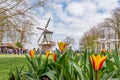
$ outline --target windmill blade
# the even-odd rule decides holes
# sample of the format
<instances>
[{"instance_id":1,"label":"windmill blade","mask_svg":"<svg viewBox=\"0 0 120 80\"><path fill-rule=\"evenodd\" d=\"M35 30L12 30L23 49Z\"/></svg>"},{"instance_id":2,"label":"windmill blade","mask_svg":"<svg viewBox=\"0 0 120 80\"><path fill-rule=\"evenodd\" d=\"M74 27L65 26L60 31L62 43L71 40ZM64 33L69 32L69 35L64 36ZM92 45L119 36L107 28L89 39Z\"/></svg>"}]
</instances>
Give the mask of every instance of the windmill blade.
<instances>
[{"instance_id":1,"label":"windmill blade","mask_svg":"<svg viewBox=\"0 0 120 80\"><path fill-rule=\"evenodd\" d=\"M37 42L39 42L43 34L42 32Z\"/></svg>"},{"instance_id":2,"label":"windmill blade","mask_svg":"<svg viewBox=\"0 0 120 80\"><path fill-rule=\"evenodd\" d=\"M47 28L50 21L50 18L49 18L47 23L45 27L45 30Z\"/></svg>"},{"instance_id":3,"label":"windmill blade","mask_svg":"<svg viewBox=\"0 0 120 80\"><path fill-rule=\"evenodd\" d=\"M37 27L37 29L45 31L43 30L45 29Z\"/></svg>"}]
</instances>

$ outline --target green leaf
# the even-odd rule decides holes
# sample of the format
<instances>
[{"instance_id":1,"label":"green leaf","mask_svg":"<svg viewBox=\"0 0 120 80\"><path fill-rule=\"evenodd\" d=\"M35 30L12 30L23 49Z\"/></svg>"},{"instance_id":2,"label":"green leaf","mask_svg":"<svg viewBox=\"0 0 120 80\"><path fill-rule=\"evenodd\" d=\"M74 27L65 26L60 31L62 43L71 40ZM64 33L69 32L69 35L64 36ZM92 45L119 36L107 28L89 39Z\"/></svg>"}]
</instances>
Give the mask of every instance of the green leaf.
<instances>
[{"instance_id":1,"label":"green leaf","mask_svg":"<svg viewBox=\"0 0 120 80\"><path fill-rule=\"evenodd\" d=\"M21 76L22 72L24 66L22 66L19 71L17 67L16 68L16 78L17 80L21 80Z\"/></svg>"},{"instance_id":2,"label":"green leaf","mask_svg":"<svg viewBox=\"0 0 120 80\"><path fill-rule=\"evenodd\" d=\"M89 79L86 75L77 64L72 61L73 66L78 73L81 79L79 80L89 80Z\"/></svg>"},{"instance_id":3,"label":"green leaf","mask_svg":"<svg viewBox=\"0 0 120 80\"><path fill-rule=\"evenodd\" d=\"M65 56L68 54L66 53L65 53L60 57L59 62L61 64L64 62Z\"/></svg>"},{"instance_id":4,"label":"green leaf","mask_svg":"<svg viewBox=\"0 0 120 80\"><path fill-rule=\"evenodd\" d=\"M61 52L56 48L57 59L58 61L61 56Z\"/></svg>"},{"instance_id":5,"label":"green leaf","mask_svg":"<svg viewBox=\"0 0 120 80\"><path fill-rule=\"evenodd\" d=\"M10 76L8 80L15 80L15 76L11 70L10 71L9 76Z\"/></svg>"},{"instance_id":6,"label":"green leaf","mask_svg":"<svg viewBox=\"0 0 120 80\"><path fill-rule=\"evenodd\" d=\"M115 64L113 62L108 59L107 59L105 63L106 63L106 67L109 71L110 72L114 70L113 65Z\"/></svg>"},{"instance_id":7,"label":"green leaf","mask_svg":"<svg viewBox=\"0 0 120 80\"><path fill-rule=\"evenodd\" d=\"M33 72L32 68L28 63L27 65L29 73L32 73Z\"/></svg>"},{"instance_id":8,"label":"green leaf","mask_svg":"<svg viewBox=\"0 0 120 80\"><path fill-rule=\"evenodd\" d=\"M60 72L59 80L64 80L63 73L63 67Z\"/></svg>"},{"instance_id":9,"label":"green leaf","mask_svg":"<svg viewBox=\"0 0 120 80\"><path fill-rule=\"evenodd\" d=\"M25 54L26 57L29 63L31 60L29 56Z\"/></svg>"},{"instance_id":10,"label":"green leaf","mask_svg":"<svg viewBox=\"0 0 120 80\"><path fill-rule=\"evenodd\" d=\"M105 80L112 78L114 75L119 74L120 74L120 69L118 70L116 70L111 72L106 76Z\"/></svg>"},{"instance_id":11,"label":"green leaf","mask_svg":"<svg viewBox=\"0 0 120 80\"><path fill-rule=\"evenodd\" d=\"M24 73L24 75L22 75L22 80L35 80L35 79L32 75L31 73Z\"/></svg>"},{"instance_id":12,"label":"green leaf","mask_svg":"<svg viewBox=\"0 0 120 80\"><path fill-rule=\"evenodd\" d=\"M46 71L48 64L48 58L46 58L45 62L42 67L43 67L43 71L41 72L46 72Z\"/></svg>"},{"instance_id":13,"label":"green leaf","mask_svg":"<svg viewBox=\"0 0 120 80\"><path fill-rule=\"evenodd\" d=\"M37 61L40 67L41 64L42 58L42 55L40 55L37 57Z\"/></svg>"},{"instance_id":14,"label":"green leaf","mask_svg":"<svg viewBox=\"0 0 120 80\"><path fill-rule=\"evenodd\" d=\"M56 71L52 70L49 70L49 71L42 74L41 76L45 76L44 75L48 76L51 80L55 80L55 77Z\"/></svg>"},{"instance_id":15,"label":"green leaf","mask_svg":"<svg viewBox=\"0 0 120 80\"><path fill-rule=\"evenodd\" d=\"M113 54L113 57L115 61L115 65L119 68L120 68L120 59L118 51L119 52L117 49L117 47Z\"/></svg>"}]
</instances>

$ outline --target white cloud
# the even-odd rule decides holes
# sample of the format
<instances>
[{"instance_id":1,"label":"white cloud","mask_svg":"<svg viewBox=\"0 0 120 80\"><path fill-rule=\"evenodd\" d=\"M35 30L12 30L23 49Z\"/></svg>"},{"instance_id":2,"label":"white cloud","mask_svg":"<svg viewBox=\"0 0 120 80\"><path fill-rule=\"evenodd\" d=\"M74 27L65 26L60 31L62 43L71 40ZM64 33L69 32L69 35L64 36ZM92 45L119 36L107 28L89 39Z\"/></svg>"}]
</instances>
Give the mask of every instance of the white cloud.
<instances>
[{"instance_id":1,"label":"white cloud","mask_svg":"<svg viewBox=\"0 0 120 80\"><path fill-rule=\"evenodd\" d=\"M70 36L73 37L78 43L78 41L82 36L84 33L97 24L103 21L104 19L105 18L110 17L110 11L115 8L118 7L119 7L117 0L84 0L80 2L77 2L77 0L71 1L73 0L62 0L58 1L58 0L54 3L50 4L52 9L45 11L45 9L38 9L41 10L43 13L43 15L37 14L41 17L35 17L36 23L35 21L35 26L44 27L49 17L51 17L51 20L48 29L54 31L52 39L56 42L57 42L64 39L66 36ZM33 47L33 44L37 44L36 41L38 40L39 36L39 34L43 31L35 30L38 35L35 37L34 38L32 45ZM99 10L102 9L106 11L104 13L100 13Z\"/></svg>"},{"instance_id":2,"label":"white cloud","mask_svg":"<svg viewBox=\"0 0 120 80\"><path fill-rule=\"evenodd\" d=\"M72 15L73 16L81 16L84 12L84 7L81 3L77 2L74 2L70 3L67 7L67 9L68 13Z\"/></svg>"},{"instance_id":3,"label":"white cloud","mask_svg":"<svg viewBox=\"0 0 120 80\"><path fill-rule=\"evenodd\" d=\"M81 3L84 5L85 11L84 9L85 13L84 11L85 15L87 12L88 14L91 13L96 13L97 11L97 5L93 2L87 1L89 2L85 2Z\"/></svg>"},{"instance_id":4,"label":"white cloud","mask_svg":"<svg viewBox=\"0 0 120 80\"><path fill-rule=\"evenodd\" d=\"M96 0L97 4L98 2L98 7L103 9L107 11L111 10L117 7L119 6L117 5L119 5L117 1L119 0Z\"/></svg>"}]
</instances>

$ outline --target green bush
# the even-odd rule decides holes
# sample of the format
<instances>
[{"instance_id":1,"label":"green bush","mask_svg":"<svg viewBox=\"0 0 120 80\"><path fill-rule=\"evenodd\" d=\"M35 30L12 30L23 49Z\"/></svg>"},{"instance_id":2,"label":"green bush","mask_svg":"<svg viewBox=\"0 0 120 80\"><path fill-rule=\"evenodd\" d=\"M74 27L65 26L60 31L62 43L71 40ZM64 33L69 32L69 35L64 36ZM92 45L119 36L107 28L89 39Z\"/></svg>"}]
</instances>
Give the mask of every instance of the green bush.
<instances>
[{"instance_id":1,"label":"green bush","mask_svg":"<svg viewBox=\"0 0 120 80\"><path fill-rule=\"evenodd\" d=\"M23 48L23 44L20 42L16 42L16 46L20 48Z\"/></svg>"}]
</instances>

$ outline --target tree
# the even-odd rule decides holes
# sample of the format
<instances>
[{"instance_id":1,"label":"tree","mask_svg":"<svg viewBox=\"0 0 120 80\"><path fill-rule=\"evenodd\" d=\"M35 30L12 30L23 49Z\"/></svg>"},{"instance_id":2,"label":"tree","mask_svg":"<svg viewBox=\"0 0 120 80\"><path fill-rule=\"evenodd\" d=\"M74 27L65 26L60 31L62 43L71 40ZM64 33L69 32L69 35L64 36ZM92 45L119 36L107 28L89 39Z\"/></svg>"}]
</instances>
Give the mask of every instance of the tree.
<instances>
[{"instance_id":1,"label":"tree","mask_svg":"<svg viewBox=\"0 0 120 80\"><path fill-rule=\"evenodd\" d=\"M19 42L24 43L28 41L28 36L29 38L31 34L31 37L33 33L31 28L33 27L32 22L33 24L33 20L34 20L32 16L36 16L35 15L31 9L39 6L46 6L43 4L45 4L47 0L38 0L34 3L30 4L32 3L29 3L29 1L23 0L1 0L0 3L0 43L2 43L3 38L7 36L7 39L13 41L15 44L15 42Z\"/></svg>"},{"instance_id":2,"label":"tree","mask_svg":"<svg viewBox=\"0 0 120 80\"><path fill-rule=\"evenodd\" d=\"M75 41L72 37L68 36L63 40L68 44L69 48L70 46L74 46L72 45L76 42Z\"/></svg>"},{"instance_id":3,"label":"tree","mask_svg":"<svg viewBox=\"0 0 120 80\"><path fill-rule=\"evenodd\" d=\"M80 40L79 42L79 46L83 48L85 47L89 49L94 48L96 47L95 43L96 44L94 40L96 40L99 36L99 30L95 27L94 27L85 33L84 34Z\"/></svg>"},{"instance_id":4,"label":"tree","mask_svg":"<svg viewBox=\"0 0 120 80\"><path fill-rule=\"evenodd\" d=\"M15 42L19 42L23 44L24 43L25 43L29 42L29 38L30 39L32 35L34 35L33 31L32 33L33 27L33 25L31 21L29 20L24 20L20 21L20 20L15 22L17 23L12 25L14 26L12 26L15 31L15 34L13 35L16 35L11 37L16 38ZM22 24L21 25L21 23L22 23Z\"/></svg>"},{"instance_id":5,"label":"tree","mask_svg":"<svg viewBox=\"0 0 120 80\"><path fill-rule=\"evenodd\" d=\"M13 18L13 16L20 15L21 15L21 11L23 11L23 8L20 9L20 6L25 6L21 3L25 1L21 0L8 0L10 1L6 0L1 0L0 5L0 30L1 28L0 37L0 42L1 44L4 37L5 36L7 35L8 38L9 34L8 36L9 32L10 29L11 31L11 28L9 22L11 22L11 21Z\"/></svg>"},{"instance_id":6,"label":"tree","mask_svg":"<svg viewBox=\"0 0 120 80\"><path fill-rule=\"evenodd\" d=\"M94 43L94 40L98 38L101 38L112 39L110 38L115 39L118 37L119 41L119 45L120 43L120 8L116 8L113 12L112 17L108 18L106 18L104 22L99 23L96 27L97 28L92 28L92 29L86 32L80 41L79 45L81 46L82 44L82 46L90 48L94 46L93 41ZM109 46L110 48L110 45Z\"/></svg>"},{"instance_id":7,"label":"tree","mask_svg":"<svg viewBox=\"0 0 120 80\"><path fill-rule=\"evenodd\" d=\"M107 18L105 19L108 24L108 26L107 27L111 27L115 31L115 35L114 36L115 36L115 39L118 37L119 40L119 44L118 47L119 47L120 44L120 8L117 8L115 9L112 14L112 17L111 18ZM118 36L116 37L116 36Z\"/></svg>"}]
</instances>

